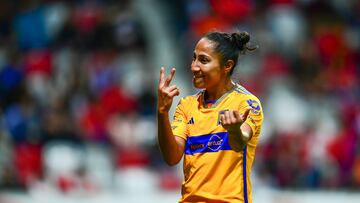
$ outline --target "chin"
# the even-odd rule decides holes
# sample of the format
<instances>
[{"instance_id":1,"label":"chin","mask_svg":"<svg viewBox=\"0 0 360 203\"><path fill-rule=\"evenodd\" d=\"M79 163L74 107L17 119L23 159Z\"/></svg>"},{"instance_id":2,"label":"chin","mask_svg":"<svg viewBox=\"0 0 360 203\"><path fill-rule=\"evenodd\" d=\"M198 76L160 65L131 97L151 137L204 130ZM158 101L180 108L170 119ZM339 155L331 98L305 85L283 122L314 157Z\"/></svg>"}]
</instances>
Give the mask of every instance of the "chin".
<instances>
[{"instance_id":1,"label":"chin","mask_svg":"<svg viewBox=\"0 0 360 203\"><path fill-rule=\"evenodd\" d=\"M205 85L203 81L201 81L193 79L193 86L196 88L201 89L205 88Z\"/></svg>"},{"instance_id":2,"label":"chin","mask_svg":"<svg viewBox=\"0 0 360 203\"><path fill-rule=\"evenodd\" d=\"M204 89L205 87L203 84L193 83L193 86L198 89Z\"/></svg>"}]
</instances>

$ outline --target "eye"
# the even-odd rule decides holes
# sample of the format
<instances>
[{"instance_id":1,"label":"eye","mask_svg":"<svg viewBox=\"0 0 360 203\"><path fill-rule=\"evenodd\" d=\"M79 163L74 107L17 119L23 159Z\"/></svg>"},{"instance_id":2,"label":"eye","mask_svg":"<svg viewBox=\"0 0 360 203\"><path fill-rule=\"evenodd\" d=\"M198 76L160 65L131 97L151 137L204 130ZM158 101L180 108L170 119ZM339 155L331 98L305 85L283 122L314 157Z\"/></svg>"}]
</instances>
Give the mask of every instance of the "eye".
<instances>
[{"instance_id":1,"label":"eye","mask_svg":"<svg viewBox=\"0 0 360 203\"><path fill-rule=\"evenodd\" d=\"M199 60L202 64L205 64L209 62L210 60L205 57L200 57Z\"/></svg>"},{"instance_id":2,"label":"eye","mask_svg":"<svg viewBox=\"0 0 360 203\"><path fill-rule=\"evenodd\" d=\"M196 56L194 52L193 56L192 61L195 61L196 60Z\"/></svg>"}]
</instances>

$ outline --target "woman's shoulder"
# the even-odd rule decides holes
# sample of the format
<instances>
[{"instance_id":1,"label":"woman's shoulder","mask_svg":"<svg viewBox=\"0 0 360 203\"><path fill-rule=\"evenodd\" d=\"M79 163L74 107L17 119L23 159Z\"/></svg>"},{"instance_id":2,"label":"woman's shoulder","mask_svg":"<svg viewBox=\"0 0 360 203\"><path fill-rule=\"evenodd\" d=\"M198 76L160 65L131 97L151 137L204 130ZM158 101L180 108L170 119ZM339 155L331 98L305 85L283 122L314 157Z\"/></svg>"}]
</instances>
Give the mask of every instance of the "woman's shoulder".
<instances>
[{"instance_id":1,"label":"woman's shoulder","mask_svg":"<svg viewBox=\"0 0 360 203\"><path fill-rule=\"evenodd\" d=\"M236 84L235 91L233 91L237 94L236 95L241 97L242 98L246 100L251 99L251 100L255 100L260 103L260 101L258 97L246 89L246 88L239 84Z\"/></svg>"},{"instance_id":2,"label":"woman's shoulder","mask_svg":"<svg viewBox=\"0 0 360 203\"><path fill-rule=\"evenodd\" d=\"M183 104L187 104L199 101L199 99L203 93L204 91L205 90L201 90L196 93L191 95L189 95L185 96L181 98L179 103Z\"/></svg>"},{"instance_id":3,"label":"woman's shoulder","mask_svg":"<svg viewBox=\"0 0 360 203\"><path fill-rule=\"evenodd\" d=\"M241 85L237 83L234 85L236 85L235 88L235 92L236 92L240 94L247 95L254 95L244 87Z\"/></svg>"},{"instance_id":4,"label":"woman's shoulder","mask_svg":"<svg viewBox=\"0 0 360 203\"><path fill-rule=\"evenodd\" d=\"M253 116L256 115L262 116L264 114L260 113L262 112L262 106L259 98L247 90L242 86L238 84L237 88L236 86L235 96L239 102L240 99L241 106L246 107L250 106L252 109Z\"/></svg>"}]
</instances>

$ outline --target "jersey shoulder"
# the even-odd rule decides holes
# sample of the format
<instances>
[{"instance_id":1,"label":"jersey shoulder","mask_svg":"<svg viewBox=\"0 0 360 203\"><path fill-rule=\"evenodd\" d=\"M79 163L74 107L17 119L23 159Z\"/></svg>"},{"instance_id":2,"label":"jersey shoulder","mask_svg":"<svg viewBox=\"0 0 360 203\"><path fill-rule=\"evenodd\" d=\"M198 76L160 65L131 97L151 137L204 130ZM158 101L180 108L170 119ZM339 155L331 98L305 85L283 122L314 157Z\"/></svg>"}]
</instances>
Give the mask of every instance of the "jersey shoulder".
<instances>
[{"instance_id":1,"label":"jersey shoulder","mask_svg":"<svg viewBox=\"0 0 360 203\"><path fill-rule=\"evenodd\" d=\"M202 95L204 91L202 90L196 93L197 94L190 95L183 97L180 99L180 103L187 104L197 101L198 101L199 97L201 97L201 95Z\"/></svg>"},{"instance_id":2,"label":"jersey shoulder","mask_svg":"<svg viewBox=\"0 0 360 203\"><path fill-rule=\"evenodd\" d=\"M254 95L244 87L242 85L238 84L236 84L236 86L234 90L239 94L244 95Z\"/></svg>"},{"instance_id":3,"label":"jersey shoulder","mask_svg":"<svg viewBox=\"0 0 360 203\"><path fill-rule=\"evenodd\" d=\"M258 97L253 94L247 90L242 86L238 84L237 83L237 87L235 89L235 97L236 97L242 101L240 102L246 106L250 106L252 108L252 112L256 114L260 113L262 110L261 103Z\"/></svg>"},{"instance_id":4,"label":"jersey shoulder","mask_svg":"<svg viewBox=\"0 0 360 203\"><path fill-rule=\"evenodd\" d=\"M193 95L189 95L181 98L178 103L177 106L177 108L182 109L183 112L189 112L193 110L193 108L197 107L199 102L199 99L202 93L202 91L199 92Z\"/></svg>"},{"instance_id":5,"label":"jersey shoulder","mask_svg":"<svg viewBox=\"0 0 360 203\"><path fill-rule=\"evenodd\" d=\"M245 88L239 84L236 84L235 91L234 90L235 94L236 97L240 97L247 100L249 99L256 100L258 102L260 102L260 100L253 94Z\"/></svg>"}]
</instances>

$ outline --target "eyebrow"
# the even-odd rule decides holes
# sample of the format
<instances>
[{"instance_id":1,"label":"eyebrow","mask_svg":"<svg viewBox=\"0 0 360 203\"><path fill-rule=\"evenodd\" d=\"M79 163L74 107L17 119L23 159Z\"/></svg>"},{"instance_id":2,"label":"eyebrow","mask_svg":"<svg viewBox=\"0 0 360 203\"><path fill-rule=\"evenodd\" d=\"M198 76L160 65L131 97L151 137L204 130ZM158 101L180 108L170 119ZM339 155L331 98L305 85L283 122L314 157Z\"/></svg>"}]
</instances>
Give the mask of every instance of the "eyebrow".
<instances>
[{"instance_id":1,"label":"eyebrow","mask_svg":"<svg viewBox=\"0 0 360 203\"><path fill-rule=\"evenodd\" d=\"M204 54L199 54L196 56L200 57L198 56L205 57L211 58L211 56ZM196 55L196 52L194 50L193 54Z\"/></svg>"}]
</instances>

